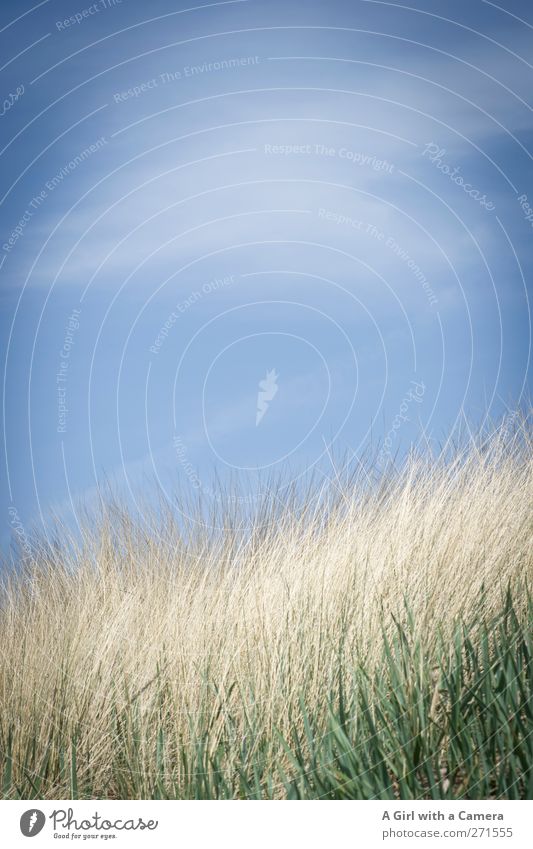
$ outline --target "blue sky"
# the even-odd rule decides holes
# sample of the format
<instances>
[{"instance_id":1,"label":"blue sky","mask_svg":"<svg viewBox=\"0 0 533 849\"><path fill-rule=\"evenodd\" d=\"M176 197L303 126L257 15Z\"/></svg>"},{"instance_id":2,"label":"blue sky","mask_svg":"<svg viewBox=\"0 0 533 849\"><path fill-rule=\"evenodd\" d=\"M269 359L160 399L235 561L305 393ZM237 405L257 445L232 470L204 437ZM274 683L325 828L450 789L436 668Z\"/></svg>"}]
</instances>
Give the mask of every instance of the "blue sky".
<instances>
[{"instance_id":1,"label":"blue sky","mask_svg":"<svg viewBox=\"0 0 533 849\"><path fill-rule=\"evenodd\" d=\"M295 479L314 468L331 476L331 455L359 456L370 439L387 446L382 461L422 439L443 440L463 410L474 422L501 415L528 396L533 202L532 136L533 14L527 2L345 2L250 1L199 4L45 0L38 4L3 2L0 13L2 83L0 311L4 411L0 532L4 547L15 529L19 535L47 525L53 511L71 523L105 477L132 501L157 483L171 500L176 489L211 499L214 478L243 474L252 489L265 473Z\"/></svg>"}]
</instances>

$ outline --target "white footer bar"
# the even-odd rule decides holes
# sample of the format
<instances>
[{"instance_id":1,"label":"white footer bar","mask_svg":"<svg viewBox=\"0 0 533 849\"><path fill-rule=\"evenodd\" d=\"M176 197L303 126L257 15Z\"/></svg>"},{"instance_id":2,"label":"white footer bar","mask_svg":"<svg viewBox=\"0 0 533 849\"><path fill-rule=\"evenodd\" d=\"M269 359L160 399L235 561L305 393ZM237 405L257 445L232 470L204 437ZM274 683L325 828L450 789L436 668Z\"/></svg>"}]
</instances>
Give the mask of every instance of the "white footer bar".
<instances>
[{"instance_id":1,"label":"white footer bar","mask_svg":"<svg viewBox=\"0 0 533 849\"><path fill-rule=\"evenodd\" d=\"M0 806L0 845L7 847L89 846L144 847L197 847L201 849L245 849L267 849L341 847L410 847L494 847L521 849L533 846L533 801L506 802L385 802L345 801L263 802L153 801L1 801Z\"/></svg>"}]
</instances>

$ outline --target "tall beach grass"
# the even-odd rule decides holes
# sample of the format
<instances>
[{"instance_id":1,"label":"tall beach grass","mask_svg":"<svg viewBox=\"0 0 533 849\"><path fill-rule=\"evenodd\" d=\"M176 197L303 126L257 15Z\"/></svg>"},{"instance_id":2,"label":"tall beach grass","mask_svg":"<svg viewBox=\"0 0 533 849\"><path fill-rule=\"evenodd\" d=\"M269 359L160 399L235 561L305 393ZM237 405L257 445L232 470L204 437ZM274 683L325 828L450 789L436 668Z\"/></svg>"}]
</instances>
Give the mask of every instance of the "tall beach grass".
<instances>
[{"instance_id":1,"label":"tall beach grass","mask_svg":"<svg viewBox=\"0 0 533 849\"><path fill-rule=\"evenodd\" d=\"M327 489L312 486L304 496L279 488L253 510L239 508L237 499L220 500L211 524L201 510L184 521L171 509L136 518L116 505L107 505L74 536L64 530L54 545L40 543L11 570L4 568L0 607L0 776L4 798L402 798L533 798L533 605L530 594L533 571L533 444L526 416L519 425L464 440L438 455L413 456L399 468L376 472L369 463L350 474L333 474Z\"/></svg>"}]
</instances>

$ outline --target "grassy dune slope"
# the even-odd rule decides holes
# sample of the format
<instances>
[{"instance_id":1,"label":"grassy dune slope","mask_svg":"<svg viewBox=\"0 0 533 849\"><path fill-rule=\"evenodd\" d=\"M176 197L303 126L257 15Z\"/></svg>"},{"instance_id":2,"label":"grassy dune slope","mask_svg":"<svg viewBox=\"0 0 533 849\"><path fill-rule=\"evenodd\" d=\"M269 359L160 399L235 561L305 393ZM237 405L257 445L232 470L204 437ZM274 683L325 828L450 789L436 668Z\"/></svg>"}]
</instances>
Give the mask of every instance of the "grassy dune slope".
<instances>
[{"instance_id":1,"label":"grassy dune slope","mask_svg":"<svg viewBox=\"0 0 533 849\"><path fill-rule=\"evenodd\" d=\"M449 798L533 798L532 605L528 593L533 575L533 444L526 424L511 434L502 430L443 459L413 458L402 471L369 483L364 472L350 482L335 481L329 493L302 501L279 493L281 504L258 507L253 528L229 507L220 532L191 523L186 534L171 515L159 516L153 529L113 508L85 528L82 539L65 539L62 547L41 547L5 585L0 606L0 777L5 797L92 798Z\"/></svg>"}]
</instances>

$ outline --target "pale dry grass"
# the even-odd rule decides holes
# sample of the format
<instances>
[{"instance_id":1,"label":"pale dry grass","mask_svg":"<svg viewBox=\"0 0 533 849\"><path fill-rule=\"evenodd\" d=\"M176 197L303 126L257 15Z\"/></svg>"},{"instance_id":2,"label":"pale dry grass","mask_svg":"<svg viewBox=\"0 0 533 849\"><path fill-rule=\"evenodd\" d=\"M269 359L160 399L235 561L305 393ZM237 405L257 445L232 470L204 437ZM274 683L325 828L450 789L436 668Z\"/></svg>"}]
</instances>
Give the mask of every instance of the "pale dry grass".
<instances>
[{"instance_id":1,"label":"pale dry grass","mask_svg":"<svg viewBox=\"0 0 533 849\"><path fill-rule=\"evenodd\" d=\"M0 614L0 718L4 746L11 733L13 775L22 769L31 740L45 758L48 745L51 760L62 759L60 740L76 740L80 782L87 775L96 795L113 785L118 748L139 745L134 755L126 750L121 762L127 772L130 754L137 772L150 771L158 757L157 729L163 723L169 744L164 767L168 772L171 753L209 728L209 745L214 751L231 716L236 750L253 727L259 736L288 732L300 697L311 711L324 711L324 696L345 672L362 662L368 670L379 658L382 629L406 617L406 600L417 630L430 652L438 631L450 634L456 620L474 618L483 600L483 611L498 610L509 586L518 600L533 576L532 536L533 454L528 427L524 424L511 434L500 431L454 452L454 457L413 459L400 471L370 485L360 473L351 483L337 481L322 498L303 505L296 500L270 514L267 507L253 528L238 528L235 515L226 519L227 531L184 533L171 515L151 517L157 531L113 508L85 527L82 540L73 536L63 550L42 548L35 561L7 581ZM52 782L47 795L61 792Z\"/></svg>"}]
</instances>

